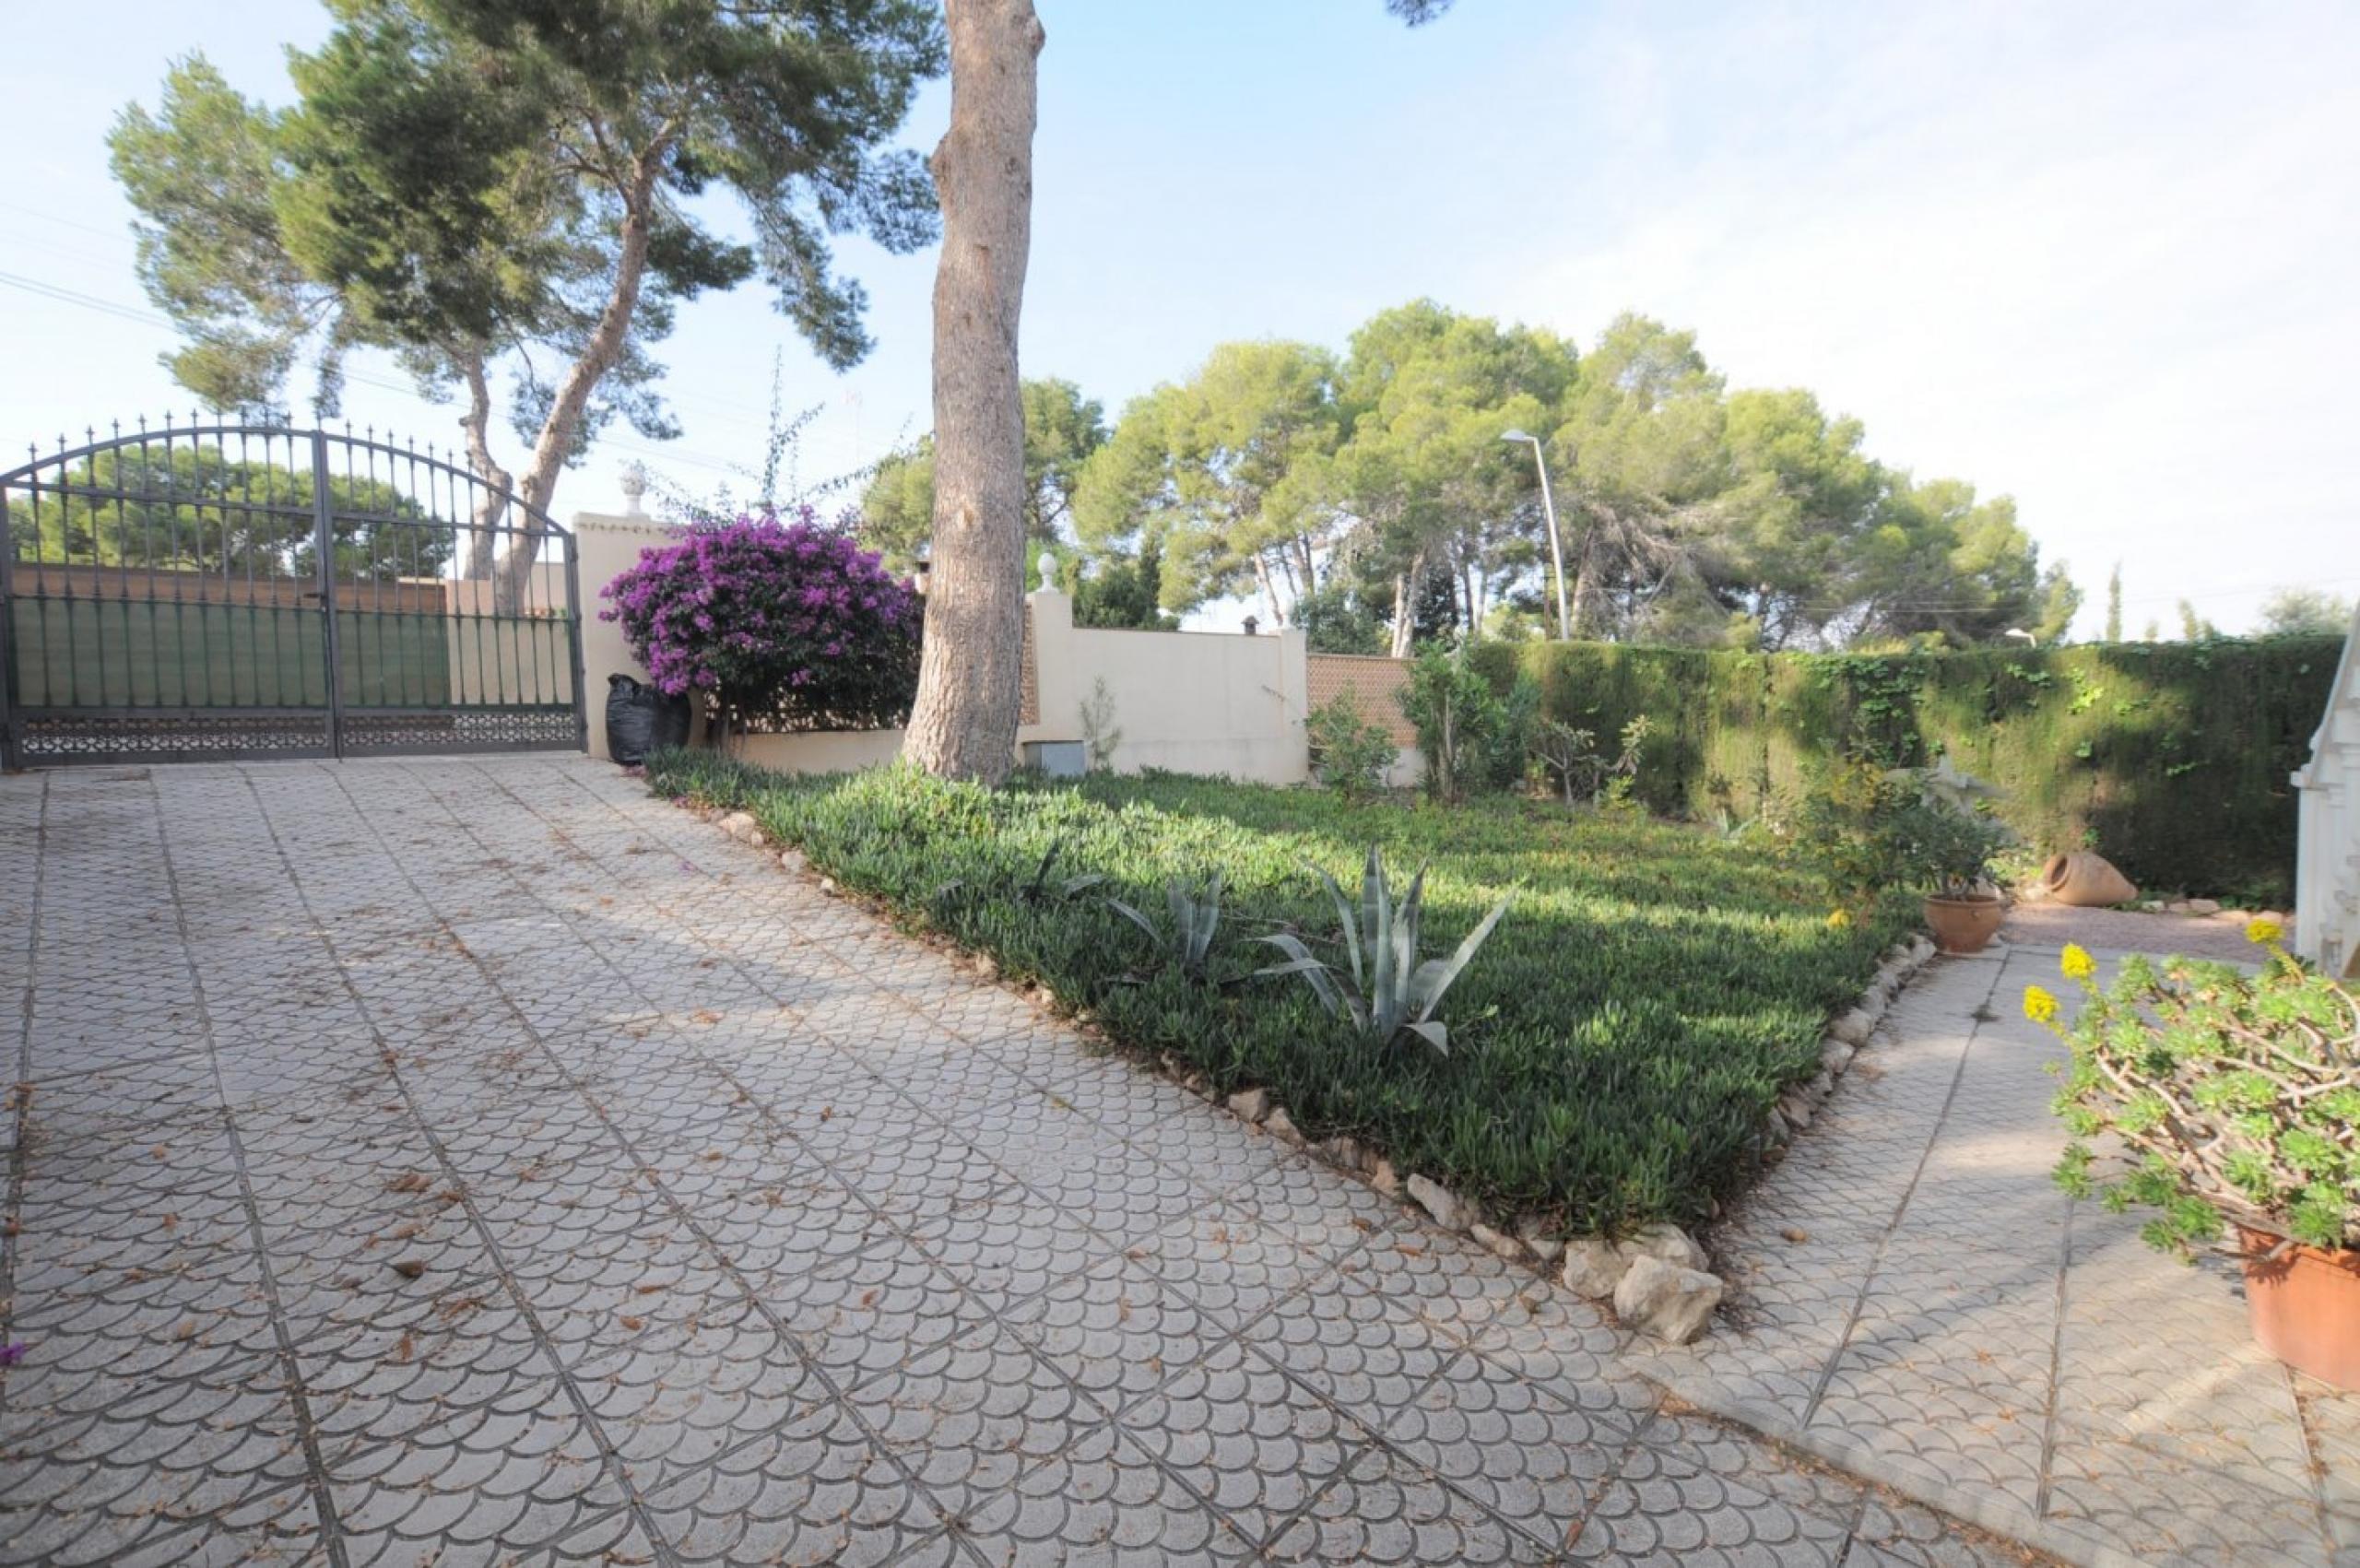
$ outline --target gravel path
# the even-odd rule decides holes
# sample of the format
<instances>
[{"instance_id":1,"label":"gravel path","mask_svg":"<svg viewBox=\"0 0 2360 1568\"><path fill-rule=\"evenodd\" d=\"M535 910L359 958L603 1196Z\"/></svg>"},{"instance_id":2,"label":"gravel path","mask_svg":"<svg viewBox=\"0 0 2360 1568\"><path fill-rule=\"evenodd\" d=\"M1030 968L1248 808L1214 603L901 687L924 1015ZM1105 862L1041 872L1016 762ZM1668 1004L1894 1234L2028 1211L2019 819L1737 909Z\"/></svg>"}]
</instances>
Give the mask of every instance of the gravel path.
<instances>
[{"instance_id":1,"label":"gravel path","mask_svg":"<svg viewBox=\"0 0 2360 1568\"><path fill-rule=\"evenodd\" d=\"M2245 937L2247 914L2224 913L2208 915L2185 915L2110 909L2085 909L2048 903L2020 903L2012 905L2001 928L2001 937L2016 946L2054 949L2072 941L2093 950L2137 951L2156 954L2175 954L2235 962L2251 962L2257 951Z\"/></svg>"}]
</instances>

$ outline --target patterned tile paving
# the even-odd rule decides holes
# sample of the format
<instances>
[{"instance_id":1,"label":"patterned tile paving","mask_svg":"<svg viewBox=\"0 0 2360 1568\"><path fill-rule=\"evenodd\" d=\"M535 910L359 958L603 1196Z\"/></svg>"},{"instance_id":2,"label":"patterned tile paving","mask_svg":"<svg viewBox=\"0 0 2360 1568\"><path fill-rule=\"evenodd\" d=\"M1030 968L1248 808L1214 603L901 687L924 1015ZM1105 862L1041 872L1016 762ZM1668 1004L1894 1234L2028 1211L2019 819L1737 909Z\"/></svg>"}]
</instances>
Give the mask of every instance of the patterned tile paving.
<instances>
[{"instance_id":1,"label":"patterned tile paving","mask_svg":"<svg viewBox=\"0 0 2360 1568\"><path fill-rule=\"evenodd\" d=\"M1806 1469L1731 1427L1669 1412L1600 1315L1082 1042L1052 1021L586 760L508 759L102 770L0 779L0 962L11 1064L0 1336L28 1349L0 1377L0 1562L471 1564L1835 1562L2002 1562L1979 1537L1896 1499ZM1950 1327L1877 1299L1832 1410L1882 1400L1894 1366L1950 1344ZM1858 1300L1787 1262L1757 1275L1758 1331L1848 1321ZM2057 1474L2059 1505L2113 1507L2110 1477ZM1835 1244L1877 1235L1825 1206L1797 1208ZM1906 1164L1906 1140L1868 1138L1862 1170ZM1929 1053L1919 1120L1940 1116L1941 1063ZM2153 1428L2154 1409L2116 1402L2093 1418Z\"/></svg>"},{"instance_id":2,"label":"patterned tile paving","mask_svg":"<svg viewBox=\"0 0 2360 1568\"><path fill-rule=\"evenodd\" d=\"M2154 1254L2137 1238L2138 1219L2066 1201L2047 1178L2064 1139L2049 1111L2057 1043L2018 1015L2022 986L2055 982L2056 952L2027 948L1938 964L1911 987L1823 1113L1721 1235L1737 1292L1735 1331L1677 1351L1637 1353L1658 1380L1700 1405L1871 1454L1888 1478L2089 1561L2107 1551L2154 1563L2344 1563L2360 1539L2360 1400L2292 1376L2251 1343L2235 1261L2210 1256L2189 1267ZM1955 1561L1948 1545L1892 1527L1866 1542L1869 1562Z\"/></svg>"}]
</instances>

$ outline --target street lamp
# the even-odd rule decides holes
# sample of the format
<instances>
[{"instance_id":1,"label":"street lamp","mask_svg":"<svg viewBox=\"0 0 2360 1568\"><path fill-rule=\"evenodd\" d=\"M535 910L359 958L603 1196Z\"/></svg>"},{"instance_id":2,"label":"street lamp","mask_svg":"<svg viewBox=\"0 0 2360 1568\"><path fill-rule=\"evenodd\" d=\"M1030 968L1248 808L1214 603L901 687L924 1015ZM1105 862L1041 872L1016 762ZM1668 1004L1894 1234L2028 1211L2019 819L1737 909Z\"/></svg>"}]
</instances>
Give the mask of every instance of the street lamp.
<instances>
[{"instance_id":1,"label":"street lamp","mask_svg":"<svg viewBox=\"0 0 2360 1568\"><path fill-rule=\"evenodd\" d=\"M1542 492L1553 567L1561 640L1570 641L1570 623L1558 525L1541 442L1537 438L1518 429L1510 429L1500 438L1506 442L1528 442L1532 446Z\"/></svg>"},{"instance_id":2,"label":"street lamp","mask_svg":"<svg viewBox=\"0 0 2360 1568\"><path fill-rule=\"evenodd\" d=\"M2036 635L2021 628L2009 628L2003 633L2003 638L2021 641L2034 647L2038 647L2038 639Z\"/></svg>"}]
</instances>

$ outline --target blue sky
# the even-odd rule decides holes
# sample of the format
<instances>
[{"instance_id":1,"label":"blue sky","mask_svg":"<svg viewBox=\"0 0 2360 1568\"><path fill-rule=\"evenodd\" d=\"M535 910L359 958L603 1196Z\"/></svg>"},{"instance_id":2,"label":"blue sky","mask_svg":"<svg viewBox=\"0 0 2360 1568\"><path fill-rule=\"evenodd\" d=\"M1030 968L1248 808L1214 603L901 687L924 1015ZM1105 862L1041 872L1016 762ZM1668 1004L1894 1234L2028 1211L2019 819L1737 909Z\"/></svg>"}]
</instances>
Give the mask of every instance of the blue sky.
<instances>
[{"instance_id":1,"label":"blue sky","mask_svg":"<svg viewBox=\"0 0 2360 1568\"><path fill-rule=\"evenodd\" d=\"M1625 307L1691 328L1734 384L1803 385L1866 423L1870 451L1888 463L2012 494L2047 559L2067 559L2089 596L2081 631L2094 632L2109 565L2123 560L2130 631L2188 597L2225 629L2241 629L2274 584L2360 590L2360 509L2351 379L2360 339L2360 183L2350 163L2360 138L2360 7L2345 4L1695 4L1469 0L1431 28L1403 30L1375 0L1038 0L1046 29L1024 370L1075 379L1111 409L1230 338L1283 335L1337 345L1368 313L1418 296L1588 338ZM184 401L155 365L164 327L28 290L26 281L146 313L101 138L124 101L152 100L169 58L201 47L248 93L284 99L283 45L317 40L325 16L311 0L119 0L19 10L0 73L12 131L0 171L0 449ZM784 348L789 404L825 406L805 446L807 474L840 472L926 427L931 254L896 259L848 241L839 257L869 288L876 353L845 376L826 371L753 290L690 306L667 354L685 437L660 453L628 436L605 444L560 488L558 511L612 509L621 464L638 460L697 490L757 459L774 352ZM454 433L450 410L363 385L348 401L352 418L441 442ZM929 148L948 106L939 85L924 98L907 139Z\"/></svg>"}]
</instances>

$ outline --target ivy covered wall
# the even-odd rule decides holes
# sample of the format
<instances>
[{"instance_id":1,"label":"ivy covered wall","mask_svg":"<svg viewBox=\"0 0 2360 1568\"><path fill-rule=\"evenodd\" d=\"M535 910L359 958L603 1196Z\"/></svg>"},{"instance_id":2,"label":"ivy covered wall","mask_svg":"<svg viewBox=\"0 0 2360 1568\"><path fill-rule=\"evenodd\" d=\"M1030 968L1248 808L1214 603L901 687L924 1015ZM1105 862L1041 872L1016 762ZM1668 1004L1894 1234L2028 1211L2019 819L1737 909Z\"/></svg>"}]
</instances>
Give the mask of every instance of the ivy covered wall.
<instances>
[{"instance_id":1,"label":"ivy covered wall","mask_svg":"<svg viewBox=\"0 0 2360 1568\"><path fill-rule=\"evenodd\" d=\"M1520 666L1540 681L1547 715L1610 737L1639 713L1654 720L1637 792L1654 810L1708 818L1722 810L1751 816L1769 794L1800 786L1823 759L1852 752L1901 766L1942 755L2007 792L1997 811L2041 851L2094 846L2146 890L2205 894L2283 907L2292 891L2296 803L2287 776L2307 759L2342 645L2330 636L1875 655L1757 654L1583 643L1491 644L1480 653L1504 685Z\"/></svg>"}]
</instances>

